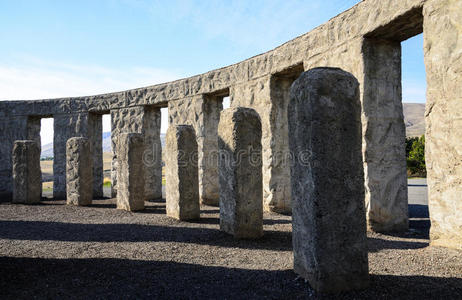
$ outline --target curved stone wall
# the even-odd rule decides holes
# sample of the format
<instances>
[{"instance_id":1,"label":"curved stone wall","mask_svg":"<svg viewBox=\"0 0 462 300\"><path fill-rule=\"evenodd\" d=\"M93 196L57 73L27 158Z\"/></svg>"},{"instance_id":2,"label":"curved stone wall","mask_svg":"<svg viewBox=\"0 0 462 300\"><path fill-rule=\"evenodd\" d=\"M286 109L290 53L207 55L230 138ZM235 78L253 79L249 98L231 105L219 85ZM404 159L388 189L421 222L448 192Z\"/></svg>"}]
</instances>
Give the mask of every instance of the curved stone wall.
<instances>
[{"instance_id":1,"label":"curved stone wall","mask_svg":"<svg viewBox=\"0 0 462 300\"><path fill-rule=\"evenodd\" d=\"M440 3L435 0L364 0L321 26L274 49L236 64L199 75L167 83L115 93L84 97L30 101L0 101L0 192L6 197L11 196L11 151L14 140L27 139L38 140L37 122L38 118L52 116L59 121L55 123L55 152L60 152L68 137L77 136L92 137L99 116L106 113L113 115L113 140L117 139L118 134L129 131L154 134L158 132L158 121L148 122L160 107L169 107L169 124L188 124L195 127L199 150L199 177L201 197L204 203L216 201L216 167L209 160L216 146L215 137L222 97L229 95L232 107L240 106L254 108L262 119L263 175L263 196L265 209L280 212L290 212L290 172L285 158L288 154L288 122L287 107L289 99L288 92L293 81L304 71L317 67L337 67L353 74L359 80L362 110L362 134L367 216L369 228L377 231L402 230L407 228L407 184L404 145L405 135L401 99L401 53L400 42L425 30L426 41L431 41L430 36L437 38L437 32L423 27L424 17L429 19L424 23L432 26L445 18L440 7L457 7L457 1L445 0ZM55 188L62 194L62 162L58 159L55 163ZM425 61L433 63L439 53L427 52ZM461 47L457 44L450 50L457 54ZM93 139L93 147L99 147L99 141ZM117 160L115 156L113 172L117 167ZM460 86L460 73L456 81Z\"/></svg>"}]
</instances>

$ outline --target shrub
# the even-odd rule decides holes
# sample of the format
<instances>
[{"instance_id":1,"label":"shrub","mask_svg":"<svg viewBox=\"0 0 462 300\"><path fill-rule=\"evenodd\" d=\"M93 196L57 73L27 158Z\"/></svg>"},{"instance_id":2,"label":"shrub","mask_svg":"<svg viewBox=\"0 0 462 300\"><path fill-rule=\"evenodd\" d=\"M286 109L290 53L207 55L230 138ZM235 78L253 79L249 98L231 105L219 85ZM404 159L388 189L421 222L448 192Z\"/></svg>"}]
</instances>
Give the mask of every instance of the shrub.
<instances>
[{"instance_id":1,"label":"shrub","mask_svg":"<svg viewBox=\"0 0 462 300\"><path fill-rule=\"evenodd\" d=\"M417 138L406 139L407 166L408 171L411 176L417 176L426 177L425 153L425 136L421 136L423 137ZM409 140L412 140L412 143L410 147L408 153L408 145L410 144Z\"/></svg>"}]
</instances>

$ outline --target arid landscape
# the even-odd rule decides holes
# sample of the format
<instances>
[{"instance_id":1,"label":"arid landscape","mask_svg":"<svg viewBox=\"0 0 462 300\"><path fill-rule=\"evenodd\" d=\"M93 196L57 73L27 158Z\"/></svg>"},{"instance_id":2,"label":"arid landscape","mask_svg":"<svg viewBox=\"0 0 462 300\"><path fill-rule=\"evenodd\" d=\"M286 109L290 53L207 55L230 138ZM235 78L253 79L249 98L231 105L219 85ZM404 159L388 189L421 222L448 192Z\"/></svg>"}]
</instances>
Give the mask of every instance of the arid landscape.
<instances>
[{"instance_id":1,"label":"arid landscape","mask_svg":"<svg viewBox=\"0 0 462 300\"><path fill-rule=\"evenodd\" d=\"M403 103L403 108L404 120L406 128L406 137L419 137L425 134L425 104L417 103Z\"/></svg>"}]
</instances>

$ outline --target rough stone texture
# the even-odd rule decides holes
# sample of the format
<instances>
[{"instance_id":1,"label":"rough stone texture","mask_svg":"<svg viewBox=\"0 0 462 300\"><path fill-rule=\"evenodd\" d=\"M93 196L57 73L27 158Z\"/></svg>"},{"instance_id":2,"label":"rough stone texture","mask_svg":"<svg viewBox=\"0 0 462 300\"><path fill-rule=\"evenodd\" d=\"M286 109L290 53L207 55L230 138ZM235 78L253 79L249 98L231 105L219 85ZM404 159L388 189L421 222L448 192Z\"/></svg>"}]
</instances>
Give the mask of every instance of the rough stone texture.
<instances>
[{"instance_id":1,"label":"rough stone texture","mask_svg":"<svg viewBox=\"0 0 462 300\"><path fill-rule=\"evenodd\" d=\"M129 211L144 210L145 192L145 167L143 161L143 155L145 148L144 138L142 134L134 133L122 133L118 135L116 149L118 162L117 175L118 180L117 199L117 208Z\"/></svg>"},{"instance_id":2,"label":"rough stone texture","mask_svg":"<svg viewBox=\"0 0 462 300\"><path fill-rule=\"evenodd\" d=\"M40 149L35 141L31 140L22 140L14 142L12 153L13 195L12 203L20 203L31 204L40 202L41 196L41 181L40 158Z\"/></svg>"},{"instance_id":3,"label":"rough stone texture","mask_svg":"<svg viewBox=\"0 0 462 300\"><path fill-rule=\"evenodd\" d=\"M315 29L268 52L233 65L181 80L122 92L84 97L33 101L0 101L0 117L9 130L0 131L0 138L8 141L0 145L1 153L6 153L6 159L0 162L0 175L11 183L11 148L13 140L29 138L23 129L11 129L7 120L32 116L59 115L86 113L104 113L110 110L126 112L127 116L120 125L132 123L129 111L136 111L145 106L159 107L168 105L170 109L177 106L195 108L191 112L183 108L170 116L171 124L189 124L195 126L199 149L199 175L201 197L205 203L210 195L216 195L216 185L208 174L213 174L213 169L203 164L207 155L207 124L203 106L208 96L229 91L232 106L253 107L261 117L262 125L264 210L290 212L290 184L287 177L289 167L277 158L287 152L287 132L284 112L288 87L293 77L302 69L306 70L316 67L338 67L351 73L359 80L362 95L363 149L366 184L367 213L370 229L383 231L406 229L404 201L405 194L402 144L402 114L399 100L401 92L398 82L398 42L422 32L422 8L426 0L365 0ZM58 192L63 193L63 158L59 160L57 180ZM5 183L3 195L12 191ZM64 152L64 145L60 145L59 153ZM114 129L118 131L125 130L117 125ZM12 141L8 135L15 136ZM441 5L450 5L443 1Z\"/></svg>"},{"instance_id":4,"label":"rough stone texture","mask_svg":"<svg viewBox=\"0 0 462 300\"><path fill-rule=\"evenodd\" d=\"M102 135L103 133L102 116L101 114L97 114L89 113L89 125L88 136L90 141L92 157L93 173L93 198L103 198L103 183L104 179L103 160Z\"/></svg>"},{"instance_id":5,"label":"rough stone texture","mask_svg":"<svg viewBox=\"0 0 462 300\"><path fill-rule=\"evenodd\" d=\"M92 204L93 194L93 156L91 150L91 144L89 139L81 137L75 137L69 139L66 144L66 182L67 204L79 206L84 206Z\"/></svg>"},{"instance_id":6,"label":"rough stone texture","mask_svg":"<svg viewBox=\"0 0 462 300\"><path fill-rule=\"evenodd\" d=\"M27 130L28 126L27 122L29 118L21 116L16 117L0 118L0 194L0 202L12 200L13 195L12 158L12 149L16 140L24 140L28 139ZM2 112L0 109L0 117Z\"/></svg>"},{"instance_id":7,"label":"rough stone texture","mask_svg":"<svg viewBox=\"0 0 462 300\"><path fill-rule=\"evenodd\" d=\"M145 194L146 200L162 198L162 150L160 138L160 124L161 118L160 109L156 107L141 107L137 107L114 110L111 110L112 134L111 133L112 148L115 149L118 136L122 133L126 133L130 132L144 134L146 151L142 154L145 168ZM113 152L112 170L111 174L112 186L112 195L114 198L117 194L117 184L118 186L117 169L119 164L116 152Z\"/></svg>"},{"instance_id":8,"label":"rough stone texture","mask_svg":"<svg viewBox=\"0 0 462 300\"><path fill-rule=\"evenodd\" d=\"M166 138L165 156L166 168L166 211L168 216L180 220L191 220L200 218L199 182L198 181L198 166L197 162L198 148L196 140L195 129L190 125L173 125L168 127Z\"/></svg>"},{"instance_id":9,"label":"rough stone texture","mask_svg":"<svg viewBox=\"0 0 462 300\"><path fill-rule=\"evenodd\" d=\"M290 207L284 199L276 198L275 187L271 179L273 164L273 157L277 156L273 148L277 148L276 144L279 144L279 139L276 143L278 136L273 135L272 128L272 122L280 122L270 115L273 107L271 100L270 79L269 75L265 77L231 88L230 92L231 96L231 107L251 107L258 113L261 119L262 129L262 166L263 198L265 211L290 212ZM289 184L288 178L282 180L281 185Z\"/></svg>"},{"instance_id":10,"label":"rough stone texture","mask_svg":"<svg viewBox=\"0 0 462 300\"><path fill-rule=\"evenodd\" d=\"M366 39L363 45L364 73L363 106L364 120L363 124L365 173L366 177L366 206L369 229L380 232L393 231L406 231L408 226L407 171L406 167L405 140L406 136L402 104L401 79L401 45L399 41L393 41Z\"/></svg>"},{"instance_id":11,"label":"rough stone texture","mask_svg":"<svg viewBox=\"0 0 462 300\"><path fill-rule=\"evenodd\" d=\"M204 204L217 206L219 202L218 165L218 137L217 133L223 96L217 95L205 95L196 97L181 99L183 100L169 102L169 119L170 125L179 124L187 124L193 126L195 130L198 144L199 190L201 202Z\"/></svg>"},{"instance_id":12,"label":"rough stone texture","mask_svg":"<svg viewBox=\"0 0 462 300\"><path fill-rule=\"evenodd\" d=\"M359 96L359 83L351 74L339 69L319 68L304 73L296 80L291 89L289 108L289 129L290 149L293 155L291 172L292 180L292 214L294 262L294 271L309 281L313 288L321 292L335 292L365 288L368 283L368 266L365 207L364 202L364 178L361 149L361 110Z\"/></svg>"},{"instance_id":13,"label":"rough stone texture","mask_svg":"<svg viewBox=\"0 0 462 300\"><path fill-rule=\"evenodd\" d=\"M238 107L226 109L221 112L218 131L220 156L219 161L220 207L220 229L239 238L257 238L263 236L263 207L261 151L262 127L260 118L256 111L249 108Z\"/></svg>"},{"instance_id":14,"label":"rough stone texture","mask_svg":"<svg viewBox=\"0 0 462 300\"><path fill-rule=\"evenodd\" d=\"M204 97L203 111L204 115L204 131L202 143L202 150L199 154L199 163L200 174L199 183L200 187L201 203L214 206L219 206L219 185L218 162L218 126L220 118L220 113L223 108L223 96L209 95Z\"/></svg>"},{"instance_id":15,"label":"rough stone texture","mask_svg":"<svg viewBox=\"0 0 462 300\"><path fill-rule=\"evenodd\" d=\"M53 184L53 197L56 199L65 199L67 195L66 192L66 144L67 140L73 137L87 137L88 133L88 113L74 113L76 114L64 115L54 115L54 136L53 149L54 153L53 170L54 181Z\"/></svg>"},{"instance_id":16,"label":"rough stone texture","mask_svg":"<svg viewBox=\"0 0 462 300\"><path fill-rule=\"evenodd\" d=\"M429 196L429 207L431 222L430 238L433 245L452 247L462 250L462 120L462 2L455 0L428 0L424 7L424 48L428 87L427 92L426 115L426 156Z\"/></svg>"}]
</instances>

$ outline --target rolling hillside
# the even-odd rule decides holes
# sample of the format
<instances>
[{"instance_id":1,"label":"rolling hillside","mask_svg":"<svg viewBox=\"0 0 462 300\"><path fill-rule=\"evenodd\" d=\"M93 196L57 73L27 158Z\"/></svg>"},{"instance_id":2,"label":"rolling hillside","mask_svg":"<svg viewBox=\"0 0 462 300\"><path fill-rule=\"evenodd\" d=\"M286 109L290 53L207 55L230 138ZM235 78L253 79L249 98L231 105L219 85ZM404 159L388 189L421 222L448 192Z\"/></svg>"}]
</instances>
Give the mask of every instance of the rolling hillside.
<instances>
[{"instance_id":1,"label":"rolling hillside","mask_svg":"<svg viewBox=\"0 0 462 300\"><path fill-rule=\"evenodd\" d=\"M417 103L403 103L404 120L406 128L406 136L411 137L422 136L425 132L425 122L424 118L425 114L425 104Z\"/></svg>"}]
</instances>

